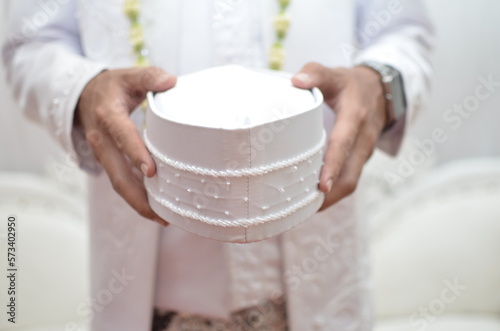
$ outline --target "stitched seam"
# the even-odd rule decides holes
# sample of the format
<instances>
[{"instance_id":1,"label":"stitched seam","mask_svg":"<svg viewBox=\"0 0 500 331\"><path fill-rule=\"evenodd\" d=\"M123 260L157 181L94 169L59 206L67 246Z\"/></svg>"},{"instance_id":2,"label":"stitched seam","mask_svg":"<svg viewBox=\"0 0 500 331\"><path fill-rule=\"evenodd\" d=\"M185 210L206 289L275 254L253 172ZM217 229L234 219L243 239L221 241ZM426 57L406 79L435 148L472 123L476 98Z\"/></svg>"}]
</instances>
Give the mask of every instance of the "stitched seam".
<instances>
[{"instance_id":1,"label":"stitched seam","mask_svg":"<svg viewBox=\"0 0 500 331\"><path fill-rule=\"evenodd\" d=\"M246 212L246 214L247 222L250 217L250 209L249 211L250 205L249 187L250 185L250 178L247 176L246 180L247 190ZM252 169L252 148L251 131L252 130L248 129L248 146L250 146L249 153L249 169ZM247 230L245 227L245 240L247 243Z\"/></svg>"}]
</instances>

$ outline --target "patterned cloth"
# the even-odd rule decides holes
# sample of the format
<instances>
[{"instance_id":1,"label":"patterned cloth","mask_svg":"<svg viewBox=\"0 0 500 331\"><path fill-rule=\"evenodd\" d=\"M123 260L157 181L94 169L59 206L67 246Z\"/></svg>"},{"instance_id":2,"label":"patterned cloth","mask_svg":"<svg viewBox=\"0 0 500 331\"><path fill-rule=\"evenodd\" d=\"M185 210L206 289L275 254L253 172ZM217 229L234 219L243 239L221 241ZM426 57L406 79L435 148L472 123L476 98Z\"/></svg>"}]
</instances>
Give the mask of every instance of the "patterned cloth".
<instances>
[{"instance_id":1,"label":"patterned cloth","mask_svg":"<svg viewBox=\"0 0 500 331\"><path fill-rule=\"evenodd\" d=\"M181 314L176 312L162 312L157 309L154 312L152 331L288 331L286 312L286 304L283 298L276 300L268 300L260 304L232 313L229 320L208 318L196 315Z\"/></svg>"}]
</instances>

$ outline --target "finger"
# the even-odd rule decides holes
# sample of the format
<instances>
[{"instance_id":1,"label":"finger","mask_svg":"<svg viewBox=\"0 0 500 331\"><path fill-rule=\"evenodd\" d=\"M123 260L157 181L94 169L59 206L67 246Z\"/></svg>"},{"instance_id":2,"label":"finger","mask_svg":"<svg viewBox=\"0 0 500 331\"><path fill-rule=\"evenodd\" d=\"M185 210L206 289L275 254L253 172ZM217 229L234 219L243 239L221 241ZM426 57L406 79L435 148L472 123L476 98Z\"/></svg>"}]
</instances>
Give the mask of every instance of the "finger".
<instances>
[{"instance_id":1,"label":"finger","mask_svg":"<svg viewBox=\"0 0 500 331\"><path fill-rule=\"evenodd\" d=\"M377 133L367 128L363 128L363 129L355 143L351 154L347 159L344 164L338 179L330 193L325 196L325 200L320 210L322 210L328 207L353 193L355 191L365 163L371 156L376 145Z\"/></svg>"},{"instance_id":2,"label":"finger","mask_svg":"<svg viewBox=\"0 0 500 331\"><path fill-rule=\"evenodd\" d=\"M129 89L131 96L140 101L142 101L148 91L157 92L163 92L175 86L177 79L174 75L169 74L157 67L150 67L146 68L138 68L126 70L123 71L123 75L124 81Z\"/></svg>"},{"instance_id":3,"label":"finger","mask_svg":"<svg viewBox=\"0 0 500 331\"><path fill-rule=\"evenodd\" d=\"M149 205L145 188L143 182L137 179L124 156L114 144L111 138L107 136L103 136L99 144L95 146L92 146L96 157L105 169L109 177L115 191L135 210L143 217L154 221L163 226L169 225L162 219L153 211Z\"/></svg>"},{"instance_id":4,"label":"finger","mask_svg":"<svg viewBox=\"0 0 500 331\"><path fill-rule=\"evenodd\" d=\"M356 139L359 123L354 112L350 111L350 104L347 104L343 112L338 112L337 120L331 133L327 150L324 160L324 164L320 178L320 190L326 193L330 191L343 166L345 160L349 155L349 153ZM334 97L338 97L340 82L343 76L340 72L341 69L333 69L327 68L317 63L308 63L292 78L292 82L296 87L308 89L314 87L318 87L324 95L326 100ZM340 109L343 106L341 102L338 102Z\"/></svg>"},{"instance_id":5,"label":"finger","mask_svg":"<svg viewBox=\"0 0 500 331\"><path fill-rule=\"evenodd\" d=\"M307 64L296 74L292 78L292 82L295 87L306 89L310 89L317 86L323 94L326 100L335 95L335 94L339 89L340 78L336 77L340 75L340 69L335 69L324 67L323 65L312 62Z\"/></svg>"},{"instance_id":6,"label":"finger","mask_svg":"<svg viewBox=\"0 0 500 331\"><path fill-rule=\"evenodd\" d=\"M337 113L337 118L335 122L330 136L326 153L325 152L324 163L320 177L320 190L326 193L330 192L342 169L346 160L351 154L352 149L358 137L359 129L361 125L361 121L356 110L357 106L355 104L351 105L348 101L338 106L343 109Z\"/></svg>"},{"instance_id":7,"label":"finger","mask_svg":"<svg viewBox=\"0 0 500 331\"><path fill-rule=\"evenodd\" d=\"M137 169L141 171L146 177L150 177L154 176L156 169L155 164L149 152L146 147L140 134L135 124L131 120L128 115L122 112L112 111L107 111L108 116L103 116L100 122L101 126L101 129L111 137L120 151L128 157Z\"/></svg>"},{"instance_id":8,"label":"finger","mask_svg":"<svg viewBox=\"0 0 500 331\"><path fill-rule=\"evenodd\" d=\"M154 176L156 169L154 162L145 146L141 137L134 124L130 121L128 117L119 116L111 118L107 126L107 131L113 138L115 142L120 149L146 177L150 177ZM167 90L176 85L176 77L167 73L161 69L156 67L149 67L147 68L136 68L123 71L123 80L128 86L129 94L134 101L129 107L127 114L135 108L138 104L144 100L145 96L148 91L159 92ZM119 100L115 108L123 108L126 103ZM120 115L123 112L118 111L112 113Z\"/></svg>"}]
</instances>

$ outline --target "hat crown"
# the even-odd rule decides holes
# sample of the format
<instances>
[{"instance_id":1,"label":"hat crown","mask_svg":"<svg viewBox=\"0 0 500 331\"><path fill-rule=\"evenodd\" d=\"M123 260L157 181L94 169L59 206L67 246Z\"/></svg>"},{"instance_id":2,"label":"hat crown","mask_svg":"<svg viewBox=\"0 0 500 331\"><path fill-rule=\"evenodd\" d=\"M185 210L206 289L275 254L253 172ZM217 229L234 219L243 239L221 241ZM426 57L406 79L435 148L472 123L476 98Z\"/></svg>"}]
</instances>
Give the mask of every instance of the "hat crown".
<instances>
[{"instance_id":1,"label":"hat crown","mask_svg":"<svg viewBox=\"0 0 500 331\"><path fill-rule=\"evenodd\" d=\"M297 88L292 85L290 80L278 75L270 75L270 70L253 70L237 65L230 65L208 69L179 77L175 87L163 93L156 94L155 99L158 109L158 115L175 122L197 126L224 129L237 129L248 128L291 117L312 109L315 105L316 101L311 91Z\"/></svg>"}]
</instances>

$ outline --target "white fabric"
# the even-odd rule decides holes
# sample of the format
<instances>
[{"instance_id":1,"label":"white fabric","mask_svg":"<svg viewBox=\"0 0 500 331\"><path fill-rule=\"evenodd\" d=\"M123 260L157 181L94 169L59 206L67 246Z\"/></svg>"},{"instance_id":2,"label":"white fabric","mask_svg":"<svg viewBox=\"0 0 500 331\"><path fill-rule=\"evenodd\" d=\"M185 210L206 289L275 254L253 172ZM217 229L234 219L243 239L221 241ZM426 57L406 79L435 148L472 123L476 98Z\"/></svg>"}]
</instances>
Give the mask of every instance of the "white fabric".
<instances>
[{"instance_id":1,"label":"white fabric","mask_svg":"<svg viewBox=\"0 0 500 331\"><path fill-rule=\"evenodd\" d=\"M36 0L14 2L10 26L11 34L3 50L3 57L8 69L8 77L17 99L28 115L47 127L68 153L77 154L87 167L90 155L77 140L75 150L72 142L72 115L82 87L103 68L130 67L133 63L128 38L129 24L123 12L121 0L100 1L96 0L48 1L41 6ZM371 311L368 293L367 257L362 224L353 212L353 199L347 199L280 237L283 285L288 302L288 313L291 330L370 330ZM262 60L274 40L274 31L270 23L277 11L277 1L240 2L179 0L143 0L144 24L152 62L178 75L206 68L215 64L267 62ZM157 226L138 217L113 191L105 174L90 178L91 225L92 292L96 293L107 286L112 270L124 270L135 278L122 292L100 311L94 311L93 323L96 330L148 330L151 321L160 230ZM316 61L328 66L349 66L352 57L345 53L345 43L356 46L354 26L363 27L374 20L373 10L388 10L391 0L355 1L295 0L290 9L293 20L286 43L288 55L285 70L293 72L309 61ZM405 77L407 97L411 105L410 117L418 107L419 99L425 95L428 71L429 27L420 1L401 0L402 13L393 15L389 22L380 24L378 34L370 36L365 48L355 60L367 59L380 60L400 69ZM254 287L259 287L264 276L256 271L257 277L247 278L247 270L258 271L261 266L255 247L227 245L229 284L231 290L227 299L232 309L244 307L260 297L251 295ZM224 272L207 271L207 279L224 277ZM174 259L163 263L196 263ZM390 144L392 152L398 149L399 141ZM244 4L232 11L228 4ZM332 117L326 112L327 125L331 126ZM252 15L244 15L246 7ZM260 293L265 294L269 289L263 288ZM45 17L45 23L36 20ZM239 17L244 26L238 26Z\"/></svg>"},{"instance_id":2,"label":"white fabric","mask_svg":"<svg viewBox=\"0 0 500 331\"><path fill-rule=\"evenodd\" d=\"M176 227L172 227L163 232L160 247L160 261L169 261L169 263L158 263L157 288L155 306L166 311L178 311L205 316L228 318L231 307L229 300L231 294L229 273L221 271L228 270L228 253L224 244L213 240L197 236ZM189 264L184 261L191 261Z\"/></svg>"},{"instance_id":3,"label":"white fabric","mask_svg":"<svg viewBox=\"0 0 500 331\"><path fill-rule=\"evenodd\" d=\"M270 293L282 293L281 270L275 266L279 263L281 253L277 237L258 244L237 245L220 242L197 236L172 226L168 231L163 231L160 249L160 261L169 261L158 265L158 282L155 305L160 309L220 318L228 318L233 309L230 299L232 291L236 290L241 298L239 305L246 308L251 304L259 303L264 298L268 298ZM243 273L236 271L230 273L230 257L237 259L246 264L255 266L247 269ZM259 282L251 281L257 278Z\"/></svg>"}]
</instances>

